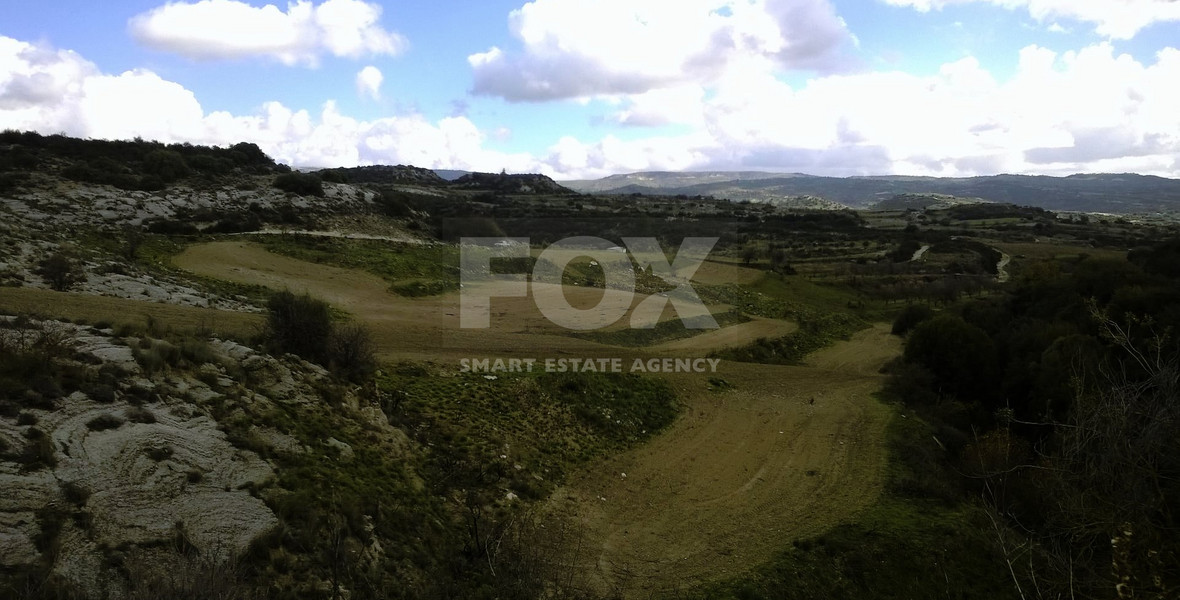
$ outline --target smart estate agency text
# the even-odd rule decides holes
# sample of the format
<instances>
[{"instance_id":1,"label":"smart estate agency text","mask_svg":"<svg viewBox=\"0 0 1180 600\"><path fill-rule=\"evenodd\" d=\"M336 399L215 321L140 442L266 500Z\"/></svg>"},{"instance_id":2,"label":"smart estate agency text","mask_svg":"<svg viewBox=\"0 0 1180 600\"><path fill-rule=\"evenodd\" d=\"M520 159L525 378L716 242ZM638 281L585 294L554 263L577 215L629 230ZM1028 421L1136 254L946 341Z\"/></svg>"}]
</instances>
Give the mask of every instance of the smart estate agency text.
<instances>
[{"instance_id":1,"label":"smart estate agency text","mask_svg":"<svg viewBox=\"0 0 1180 600\"><path fill-rule=\"evenodd\" d=\"M462 358L460 362L460 373L504 373L541 371L553 373L587 373L591 372L608 373L715 373L721 360L716 358L655 358L643 359L639 358L629 361L619 358L548 358L544 359L530 358Z\"/></svg>"}]
</instances>

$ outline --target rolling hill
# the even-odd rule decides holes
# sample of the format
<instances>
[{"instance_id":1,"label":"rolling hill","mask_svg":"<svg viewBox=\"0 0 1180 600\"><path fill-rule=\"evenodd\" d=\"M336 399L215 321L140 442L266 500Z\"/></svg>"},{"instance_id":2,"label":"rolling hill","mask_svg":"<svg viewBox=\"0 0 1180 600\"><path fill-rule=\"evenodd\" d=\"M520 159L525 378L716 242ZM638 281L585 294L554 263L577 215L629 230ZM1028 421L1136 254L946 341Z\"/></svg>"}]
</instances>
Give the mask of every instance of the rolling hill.
<instances>
[{"instance_id":1,"label":"rolling hill","mask_svg":"<svg viewBox=\"0 0 1180 600\"><path fill-rule=\"evenodd\" d=\"M945 178L905 176L835 177L754 172L699 172L693 173L648 172L612 176L597 180L561 182L567 187L585 193L643 194L704 196L761 202L783 203L804 197L821 198L831 204L866 209L899 194L935 194L1039 207L1051 210L1116 213L1174 212L1180 209L1180 180L1136 174L1079 174L1066 177L1003 175L963 178Z\"/></svg>"}]
</instances>

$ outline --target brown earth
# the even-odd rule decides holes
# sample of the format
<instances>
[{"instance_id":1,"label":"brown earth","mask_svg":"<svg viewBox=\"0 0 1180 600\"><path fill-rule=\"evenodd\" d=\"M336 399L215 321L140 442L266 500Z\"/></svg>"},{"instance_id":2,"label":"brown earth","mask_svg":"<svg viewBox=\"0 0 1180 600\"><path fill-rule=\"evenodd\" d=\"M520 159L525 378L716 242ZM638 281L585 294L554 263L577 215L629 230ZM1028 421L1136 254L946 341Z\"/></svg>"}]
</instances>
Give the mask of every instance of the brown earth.
<instances>
[{"instance_id":1,"label":"brown earth","mask_svg":"<svg viewBox=\"0 0 1180 600\"><path fill-rule=\"evenodd\" d=\"M44 289L0 287L0 314L26 314L44 318L65 319L93 324L103 322L116 326L126 324L145 329L151 320L176 332L187 333L206 331L223 338L245 339L259 332L263 323L263 316L259 314L185 306L156 302L53 291Z\"/></svg>"},{"instance_id":2,"label":"brown earth","mask_svg":"<svg viewBox=\"0 0 1180 600\"><path fill-rule=\"evenodd\" d=\"M790 367L723 362L716 375L669 376L686 406L685 413L669 430L647 444L587 470L554 495L549 506L559 515L573 521L584 542L571 561L584 586L597 593L645 599L655 592L688 588L702 582L736 575L769 559L793 540L813 536L854 517L879 496L886 459L883 433L892 411L871 396L881 384L880 366L899 351L899 342L880 325L813 356L808 367ZM735 386L731 390L709 391L708 377L721 377Z\"/></svg>"},{"instance_id":3,"label":"brown earth","mask_svg":"<svg viewBox=\"0 0 1180 600\"><path fill-rule=\"evenodd\" d=\"M193 273L225 280L312 294L363 320L370 329L383 356L389 359L418 359L445 360L473 356L503 355L528 357L576 355L629 357L645 353L641 350L617 348L567 336L566 330L551 322L537 307L533 296L492 298L490 328L460 328L460 296L458 292L424 298L406 298L389 293L387 281L369 273L307 262L270 253L261 246L247 242L227 241L192 246L173 259L176 265ZM681 340L669 347L657 348L678 354L691 350L701 355L715 349L739 344L770 334L785 334L795 327L791 322L762 319ZM605 292L599 288L566 287L562 291L573 308L557 311L565 314L595 305ZM636 295L632 307L646 297ZM741 270L731 269L741 277L749 276ZM630 319L630 311L622 319Z\"/></svg>"},{"instance_id":4,"label":"brown earth","mask_svg":"<svg viewBox=\"0 0 1180 600\"><path fill-rule=\"evenodd\" d=\"M806 366L795 367L723 362L715 374L664 374L684 404L684 414L671 428L648 443L576 474L550 499L547 509L561 520L574 523L583 541L570 559L576 581L597 592L635 598L737 574L763 562L795 539L813 536L854 517L880 494L886 460L883 432L891 416L890 409L871 397L883 381L878 369L901 350L899 341L881 324L811 356ZM531 297L493 299L490 329L460 329L458 293L412 300L388 293L388 283L373 275L276 256L256 245L237 241L208 243L190 248L175 259L176 265L202 275L308 293L325 299L366 322L385 357L445 361L463 357L522 356L526 357L702 355L708 350L792 331L790 322L760 319L647 349L629 349L607 346L565 336L538 311ZM566 297L576 305L592 305L603 293L601 289L566 288ZM732 387L717 389L716 378L724 379Z\"/></svg>"}]
</instances>

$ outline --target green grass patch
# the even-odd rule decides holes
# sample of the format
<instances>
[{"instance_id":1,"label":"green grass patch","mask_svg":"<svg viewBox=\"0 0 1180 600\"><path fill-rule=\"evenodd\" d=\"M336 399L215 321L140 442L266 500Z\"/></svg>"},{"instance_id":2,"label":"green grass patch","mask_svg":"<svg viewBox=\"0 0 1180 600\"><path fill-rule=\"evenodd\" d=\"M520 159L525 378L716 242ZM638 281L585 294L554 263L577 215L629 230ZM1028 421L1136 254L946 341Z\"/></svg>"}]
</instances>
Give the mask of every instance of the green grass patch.
<instances>
[{"instance_id":1,"label":"green grass patch","mask_svg":"<svg viewBox=\"0 0 1180 600\"><path fill-rule=\"evenodd\" d=\"M628 328L613 330L598 330L583 332L568 332L569 336L598 343L619 346L642 347L690 337L711 331L714 329L689 329L679 317L659 322L654 327L646 329ZM712 315L720 328L747 322L751 320L748 316L736 311L728 311Z\"/></svg>"},{"instance_id":2,"label":"green grass patch","mask_svg":"<svg viewBox=\"0 0 1180 600\"><path fill-rule=\"evenodd\" d=\"M801 313L812 312L836 312L856 315L869 320L878 320L878 313L884 309L884 304L869 302L855 290L845 285L812 281L803 276L791 276L768 273L750 285L727 284L712 286L697 285L696 288L703 301L710 304L726 304L748 314L777 319L791 318Z\"/></svg>"},{"instance_id":3,"label":"green grass patch","mask_svg":"<svg viewBox=\"0 0 1180 600\"><path fill-rule=\"evenodd\" d=\"M304 261L366 271L384 279L391 284L390 290L399 295L415 297L440 294L460 289L459 247L451 245L408 245L379 240L352 239L294 235L252 236L253 241L264 245L268 251Z\"/></svg>"},{"instance_id":4,"label":"green grass patch","mask_svg":"<svg viewBox=\"0 0 1180 600\"><path fill-rule=\"evenodd\" d=\"M387 590L436 567L444 558L457 553L454 518L444 499L427 492L418 473L423 464L420 455L410 453L402 438L389 435L369 423L369 419L342 405L345 389L325 382L319 391L320 401L304 404L261 405L231 396L210 402L210 410L234 446L255 452L275 464L277 480L259 487L248 484L249 492L263 499L282 523L273 533L256 540L240 563L248 579L279 593L278 597L297 597L330 576L334 566L329 558L331 536L342 536L350 546L376 538L389 550L368 583ZM277 450L254 427L269 427L297 440L301 451ZM338 443L347 444L350 452L343 451Z\"/></svg>"},{"instance_id":5,"label":"green grass patch","mask_svg":"<svg viewBox=\"0 0 1180 600\"><path fill-rule=\"evenodd\" d=\"M708 304L723 304L731 306L736 310L747 314L769 318L781 319L790 318L798 309L797 305L780 297L775 297L754 289L750 286L746 286L735 284L726 284L715 286L696 286L695 288L703 301Z\"/></svg>"},{"instance_id":6,"label":"green grass patch","mask_svg":"<svg viewBox=\"0 0 1180 600\"><path fill-rule=\"evenodd\" d=\"M234 445L260 453L276 465L277 485L252 489L275 513L283 525L255 543L243 562L251 579L294 598L330 576L333 560L350 561L352 554L331 554L329 539L345 531L350 549L379 539L385 555L370 573L343 572L351 590L362 582L376 590L406 589L405 597L492 598L482 588L497 583L481 545L489 534L499 535L525 504L507 499L509 491L524 500L544 498L572 466L643 440L673 420L678 410L672 390L661 380L628 375L562 374L458 375L407 363L381 374L372 396L391 423L411 438L413 443L347 406L345 389L325 382L319 394L322 401L309 404L276 404L265 410L249 401L226 399L211 402L214 414ZM306 451L276 451L253 426L267 426L294 438ZM439 584L449 592L434 591Z\"/></svg>"},{"instance_id":7,"label":"green grass patch","mask_svg":"<svg viewBox=\"0 0 1180 600\"><path fill-rule=\"evenodd\" d=\"M401 373L386 374L378 381L388 399L386 409L392 421L413 433L424 446L430 447L432 480L446 480L461 476L458 465L480 465L497 473L502 485L524 497L543 498L573 466L641 442L671 423L679 411L673 390L662 380L629 374L559 373L485 374L440 375L414 369L403 369Z\"/></svg>"},{"instance_id":8,"label":"green grass patch","mask_svg":"<svg viewBox=\"0 0 1180 600\"><path fill-rule=\"evenodd\" d=\"M198 275L179 269L172 264L172 258L184 251L187 246L200 238L173 236L135 232L112 233L108 231L89 230L79 234L76 242L79 247L95 254L91 258L108 262L99 270L106 273L118 273L131 274L130 265L138 270L155 276L186 281L195 287L212 295L229 298L256 305L263 305L271 292L263 286L241 284ZM135 236L135 245L130 245L129 236Z\"/></svg>"},{"instance_id":9,"label":"green grass patch","mask_svg":"<svg viewBox=\"0 0 1180 600\"><path fill-rule=\"evenodd\" d=\"M712 352L710 356L726 360L772 364L796 365L801 364L807 355L841 340L846 340L853 333L869 326L866 322L854 316L842 313L814 313L806 312L798 315L799 330L782 337L773 339L761 338L745 346Z\"/></svg>"},{"instance_id":10,"label":"green grass patch","mask_svg":"<svg viewBox=\"0 0 1180 600\"><path fill-rule=\"evenodd\" d=\"M910 413L906 419L896 415L886 431L891 454L886 493L852 523L841 525L817 537L782 541L784 549L768 563L743 576L706 585L687 594L679 592L675 598L752 600L771 599L858 598L868 600L896 600L916 598L1005 599L1018 597L991 533L991 524L983 510L956 492L956 477L941 460L933 464L929 460L942 451L934 441L930 427ZM931 490L952 488L950 495ZM926 482L917 487L912 486L913 479Z\"/></svg>"}]
</instances>

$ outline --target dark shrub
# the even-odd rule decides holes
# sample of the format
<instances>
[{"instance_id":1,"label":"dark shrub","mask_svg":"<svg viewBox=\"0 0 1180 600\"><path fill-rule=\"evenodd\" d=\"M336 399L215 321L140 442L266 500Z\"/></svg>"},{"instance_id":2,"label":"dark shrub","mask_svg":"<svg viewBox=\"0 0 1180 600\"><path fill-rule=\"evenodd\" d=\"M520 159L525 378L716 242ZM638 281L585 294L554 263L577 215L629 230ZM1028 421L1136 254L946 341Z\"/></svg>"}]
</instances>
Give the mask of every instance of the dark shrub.
<instances>
[{"instance_id":1,"label":"dark shrub","mask_svg":"<svg viewBox=\"0 0 1180 600\"><path fill-rule=\"evenodd\" d=\"M918 304L913 304L908 306L898 315L893 324L891 331L893 335L904 336L912 329L920 323L933 317L935 313L929 306Z\"/></svg>"},{"instance_id":2,"label":"dark shrub","mask_svg":"<svg viewBox=\"0 0 1180 600\"><path fill-rule=\"evenodd\" d=\"M131 407L124 412L128 420L134 423L138 423L147 424L156 423L157 420L154 413L149 409L142 407Z\"/></svg>"},{"instance_id":3,"label":"dark shrub","mask_svg":"<svg viewBox=\"0 0 1180 600\"><path fill-rule=\"evenodd\" d=\"M116 398L116 393L114 388L111 384L100 383L95 385L87 391L87 395L96 402L107 403L113 402Z\"/></svg>"},{"instance_id":4,"label":"dark shrub","mask_svg":"<svg viewBox=\"0 0 1180 600\"><path fill-rule=\"evenodd\" d=\"M164 183L169 183L188 175L190 171L189 167L182 156L177 152L169 150L160 149L148 152L144 157L143 169L146 174L157 177Z\"/></svg>"},{"instance_id":5,"label":"dark shrub","mask_svg":"<svg viewBox=\"0 0 1180 600\"><path fill-rule=\"evenodd\" d=\"M258 215L250 212L244 212L228 215L207 229L207 233L239 233L259 230L262 226L262 222Z\"/></svg>"},{"instance_id":6,"label":"dark shrub","mask_svg":"<svg viewBox=\"0 0 1180 600\"><path fill-rule=\"evenodd\" d=\"M347 323L334 328L329 338L326 357L329 367L340 376L355 381L361 381L368 378L376 369L376 361L374 348L367 330L361 325L354 323Z\"/></svg>"},{"instance_id":7,"label":"dark shrub","mask_svg":"<svg viewBox=\"0 0 1180 600\"><path fill-rule=\"evenodd\" d=\"M922 365L932 374L938 388L966 400L987 400L997 389L997 352L994 343L983 330L954 315L942 315L926 321L914 328L909 337L904 354L906 361Z\"/></svg>"},{"instance_id":8,"label":"dark shrub","mask_svg":"<svg viewBox=\"0 0 1180 600\"><path fill-rule=\"evenodd\" d=\"M286 353L291 353L312 361L324 362L325 353L332 330L331 316L328 304L306 294L298 296L289 291L275 293L268 302L268 315L265 333L266 340L273 350Z\"/></svg>"},{"instance_id":9,"label":"dark shrub","mask_svg":"<svg viewBox=\"0 0 1180 600\"><path fill-rule=\"evenodd\" d=\"M273 184L273 186L286 192L302 195L309 195L321 197L325 195L321 180L318 176L311 174L296 172L292 172L278 175Z\"/></svg>"},{"instance_id":10,"label":"dark shrub","mask_svg":"<svg viewBox=\"0 0 1180 600\"><path fill-rule=\"evenodd\" d=\"M274 294L268 303L268 319L264 334L265 342L273 352L291 353L329 368L338 376L355 381L360 381L369 377L376 369L375 351L368 333L360 324L348 323L338 326L333 323L328 304L307 295L298 296L288 291Z\"/></svg>"},{"instance_id":11,"label":"dark shrub","mask_svg":"<svg viewBox=\"0 0 1180 600\"><path fill-rule=\"evenodd\" d=\"M194 235L200 232L198 228L191 223L183 221L170 219L157 219L147 224L147 230L152 233L167 235Z\"/></svg>"},{"instance_id":12,"label":"dark shrub","mask_svg":"<svg viewBox=\"0 0 1180 600\"><path fill-rule=\"evenodd\" d=\"M44 278L51 288L57 291L67 291L83 280L85 275L78 263L62 252L57 252L39 262L37 273Z\"/></svg>"},{"instance_id":13,"label":"dark shrub","mask_svg":"<svg viewBox=\"0 0 1180 600\"><path fill-rule=\"evenodd\" d=\"M340 169L328 169L317 172L323 182L346 184L350 182L347 173Z\"/></svg>"},{"instance_id":14,"label":"dark shrub","mask_svg":"<svg viewBox=\"0 0 1180 600\"><path fill-rule=\"evenodd\" d=\"M388 190L384 190L376 200L376 204L380 212L388 217L398 218L410 216L412 211L401 194Z\"/></svg>"},{"instance_id":15,"label":"dark shrub","mask_svg":"<svg viewBox=\"0 0 1180 600\"><path fill-rule=\"evenodd\" d=\"M103 414L87 422L87 427L92 431L102 431L117 428L124 424L123 420L111 414Z\"/></svg>"}]
</instances>

